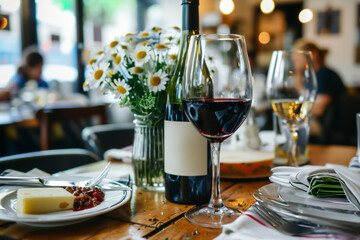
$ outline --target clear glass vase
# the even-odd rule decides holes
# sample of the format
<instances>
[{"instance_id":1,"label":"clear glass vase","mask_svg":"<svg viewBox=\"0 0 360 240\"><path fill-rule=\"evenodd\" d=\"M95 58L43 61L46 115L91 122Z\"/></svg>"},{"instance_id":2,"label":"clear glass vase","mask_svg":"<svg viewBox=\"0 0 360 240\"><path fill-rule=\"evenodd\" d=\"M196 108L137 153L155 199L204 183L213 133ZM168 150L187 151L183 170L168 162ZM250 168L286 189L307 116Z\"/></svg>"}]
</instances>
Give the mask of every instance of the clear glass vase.
<instances>
[{"instance_id":1,"label":"clear glass vase","mask_svg":"<svg viewBox=\"0 0 360 240\"><path fill-rule=\"evenodd\" d=\"M135 128L133 148L132 164L134 170L136 186L146 190L164 191L164 121L163 119L155 121L152 119L139 115L135 115Z\"/></svg>"}]
</instances>

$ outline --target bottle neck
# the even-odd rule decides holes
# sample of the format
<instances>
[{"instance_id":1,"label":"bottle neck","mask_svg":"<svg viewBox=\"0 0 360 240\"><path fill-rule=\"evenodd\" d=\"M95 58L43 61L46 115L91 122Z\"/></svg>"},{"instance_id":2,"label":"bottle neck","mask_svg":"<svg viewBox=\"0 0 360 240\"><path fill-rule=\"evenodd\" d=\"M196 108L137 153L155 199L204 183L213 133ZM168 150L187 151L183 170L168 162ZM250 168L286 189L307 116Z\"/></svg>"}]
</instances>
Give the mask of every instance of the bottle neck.
<instances>
[{"instance_id":1,"label":"bottle neck","mask_svg":"<svg viewBox=\"0 0 360 240\"><path fill-rule=\"evenodd\" d=\"M193 1L184 1L186 2L185 4L183 0L182 7L182 29L183 31L194 32L194 34L198 34L199 32L199 3L197 0Z\"/></svg>"},{"instance_id":2,"label":"bottle neck","mask_svg":"<svg viewBox=\"0 0 360 240\"><path fill-rule=\"evenodd\" d=\"M182 33L180 46L177 58L177 65L175 66L169 85L170 83L168 94L168 104L181 104L182 97L181 94L181 87L186 58L188 47L189 40L192 35L199 33L199 13L198 9L199 5L199 0L182 0Z\"/></svg>"}]
</instances>

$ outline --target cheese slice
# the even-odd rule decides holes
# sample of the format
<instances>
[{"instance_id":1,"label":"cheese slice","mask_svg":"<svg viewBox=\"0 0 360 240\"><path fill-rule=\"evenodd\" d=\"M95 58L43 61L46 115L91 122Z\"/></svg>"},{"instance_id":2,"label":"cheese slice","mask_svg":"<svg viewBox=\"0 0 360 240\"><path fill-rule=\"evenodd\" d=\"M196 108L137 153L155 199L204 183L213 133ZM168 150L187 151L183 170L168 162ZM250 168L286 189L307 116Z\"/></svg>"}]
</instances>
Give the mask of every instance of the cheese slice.
<instances>
[{"instance_id":1,"label":"cheese slice","mask_svg":"<svg viewBox=\"0 0 360 240\"><path fill-rule=\"evenodd\" d=\"M59 211L65 210L69 210L73 208L74 198L73 194L69 193L69 192L62 188L23 188L17 190L17 204L16 209L18 214L41 214Z\"/></svg>"}]
</instances>

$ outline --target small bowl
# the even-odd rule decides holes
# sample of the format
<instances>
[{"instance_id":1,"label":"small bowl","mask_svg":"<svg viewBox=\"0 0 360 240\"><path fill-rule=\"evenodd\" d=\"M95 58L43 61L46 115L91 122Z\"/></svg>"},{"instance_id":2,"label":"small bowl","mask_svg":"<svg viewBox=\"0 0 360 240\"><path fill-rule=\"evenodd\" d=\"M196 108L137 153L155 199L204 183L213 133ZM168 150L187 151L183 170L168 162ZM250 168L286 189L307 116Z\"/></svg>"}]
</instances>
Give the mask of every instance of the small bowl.
<instances>
[{"instance_id":1,"label":"small bowl","mask_svg":"<svg viewBox=\"0 0 360 240\"><path fill-rule=\"evenodd\" d=\"M221 178L237 179L241 179L264 178L269 177L271 174L270 168L271 169L274 157L274 153L266 151L257 151L235 150L222 150L220 158L220 172Z\"/></svg>"}]
</instances>

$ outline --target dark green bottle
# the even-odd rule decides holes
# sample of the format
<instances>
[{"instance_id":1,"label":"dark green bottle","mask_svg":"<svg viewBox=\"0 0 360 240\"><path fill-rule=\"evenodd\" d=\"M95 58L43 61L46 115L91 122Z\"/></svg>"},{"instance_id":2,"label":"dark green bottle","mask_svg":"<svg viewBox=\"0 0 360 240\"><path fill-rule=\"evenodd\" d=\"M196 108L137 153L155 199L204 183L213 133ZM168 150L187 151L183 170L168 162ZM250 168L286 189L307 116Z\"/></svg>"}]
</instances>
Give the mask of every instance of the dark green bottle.
<instances>
[{"instance_id":1,"label":"dark green bottle","mask_svg":"<svg viewBox=\"0 0 360 240\"><path fill-rule=\"evenodd\" d=\"M208 156L208 147L206 139L200 135L187 119L183 110L182 101L182 84L186 57L188 49L189 40L192 35L199 33L199 0L182 0L182 33L180 47L177 59L178 60L169 83L168 97L167 101L165 121L165 156L164 160L165 164L165 193L167 200L175 203L186 204L201 204L208 203L211 195L211 162Z\"/></svg>"}]
</instances>

